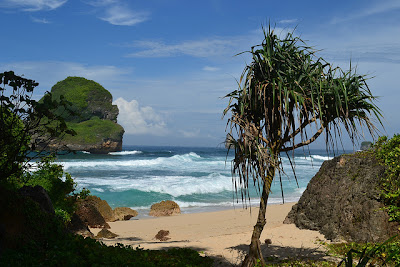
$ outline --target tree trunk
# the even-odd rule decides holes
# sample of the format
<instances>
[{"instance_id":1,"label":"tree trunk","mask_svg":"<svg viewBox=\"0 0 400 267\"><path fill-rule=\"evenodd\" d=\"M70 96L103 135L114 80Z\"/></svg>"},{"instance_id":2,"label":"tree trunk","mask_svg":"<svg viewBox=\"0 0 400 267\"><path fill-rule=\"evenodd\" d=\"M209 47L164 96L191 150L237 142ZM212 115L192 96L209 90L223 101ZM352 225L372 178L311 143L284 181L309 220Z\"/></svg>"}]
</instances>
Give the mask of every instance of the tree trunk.
<instances>
[{"instance_id":1,"label":"tree trunk","mask_svg":"<svg viewBox=\"0 0 400 267\"><path fill-rule=\"evenodd\" d=\"M249 252L242 263L242 267L252 267L257 263L258 259L261 266L267 265L266 264L262 255L260 237L264 227L266 223L266 219L265 219L267 203L268 198L273 177L275 173L275 167L270 166L268 171L267 178L263 183L263 188L262 195L260 201L260 207L257 222L254 228L249 248Z\"/></svg>"}]
</instances>

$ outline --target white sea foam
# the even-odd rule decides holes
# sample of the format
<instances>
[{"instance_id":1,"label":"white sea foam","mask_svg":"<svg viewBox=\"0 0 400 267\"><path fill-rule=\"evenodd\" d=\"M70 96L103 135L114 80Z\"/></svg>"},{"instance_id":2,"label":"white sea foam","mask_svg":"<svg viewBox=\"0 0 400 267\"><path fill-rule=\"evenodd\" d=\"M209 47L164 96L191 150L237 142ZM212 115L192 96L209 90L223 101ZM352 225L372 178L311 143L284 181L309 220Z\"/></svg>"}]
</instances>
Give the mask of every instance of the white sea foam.
<instances>
[{"instance_id":1,"label":"white sea foam","mask_svg":"<svg viewBox=\"0 0 400 267\"><path fill-rule=\"evenodd\" d=\"M324 161L332 159L328 156L313 155L313 157L312 155L313 159L321 160Z\"/></svg>"},{"instance_id":2,"label":"white sea foam","mask_svg":"<svg viewBox=\"0 0 400 267\"><path fill-rule=\"evenodd\" d=\"M125 151L115 152L111 152L107 153L110 155L130 155L141 154L142 152L143 151L139 151L133 150L135 151Z\"/></svg>"},{"instance_id":3,"label":"white sea foam","mask_svg":"<svg viewBox=\"0 0 400 267\"><path fill-rule=\"evenodd\" d=\"M82 153L87 154L92 154L90 152L86 151L81 151Z\"/></svg>"},{"instance_id":4,"label":"white sea foam","mask_svg":"<svg viewBox=\"0 0 400 267\"><path fill-rule=\"evenodd\" d=\"M122 170L127 169L127 170L140 168L157 167L157 169L188 169L188 170L209 168L216 167L220 169L224 167L225 161L221 159L220 161L210 160L205 159L193 152L181 155L176 155L169 157L160 157L153 159L141 159L119 160L95 160L75 161L71 161L57 162L64 166L66 170L73 169L91 169L96 168L96 170Z\"/></svg>"}]
</instances>

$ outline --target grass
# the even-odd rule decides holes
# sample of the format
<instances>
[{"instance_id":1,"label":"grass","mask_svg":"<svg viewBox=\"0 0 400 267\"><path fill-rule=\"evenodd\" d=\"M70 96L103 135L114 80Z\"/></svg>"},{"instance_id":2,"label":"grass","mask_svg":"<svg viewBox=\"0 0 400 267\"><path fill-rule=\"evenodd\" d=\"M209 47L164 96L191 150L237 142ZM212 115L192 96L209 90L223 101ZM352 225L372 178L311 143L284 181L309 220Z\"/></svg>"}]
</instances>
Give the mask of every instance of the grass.
<instances>
[{"instance_id":1,"label":"grass","mask_svg":"<svg viewBox=\"0 0 400 267\"><path fill-rule=\"evenodd\" d=\"M103 142L104 136L112 140L121 140L124 131L123 127L116 123L112 121L108 120L102 120L97 117L92 117L92 119L78 123L70 122L67 123L67 126L72 129L76 132L75 136L68 135L64 136L62 140L66 142L77 144L95 144Z\"/></svg>"}]
</instances>

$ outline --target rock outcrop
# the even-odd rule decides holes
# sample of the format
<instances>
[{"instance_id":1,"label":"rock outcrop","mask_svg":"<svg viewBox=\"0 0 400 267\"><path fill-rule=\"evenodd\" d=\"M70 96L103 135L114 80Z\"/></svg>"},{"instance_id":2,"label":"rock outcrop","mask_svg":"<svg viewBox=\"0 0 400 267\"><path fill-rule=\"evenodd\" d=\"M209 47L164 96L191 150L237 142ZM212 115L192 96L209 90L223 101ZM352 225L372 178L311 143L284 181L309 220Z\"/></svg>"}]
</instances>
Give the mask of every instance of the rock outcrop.
<instances>
[{"instance_id":1,"label":"rock outcrop","mask_svg":"<svg viewBox=\"0 0 400 267\"><path fill-rule=\"evenodd\" d=\"M59 82L51 88L51 92L54 100L58 100L62 97L71 103L70 112L64 110L58 111L66 122L68 127L76 132L76 136L66 135L52 139L49 143L46 137L33 137L36 147L41 149L62 151L63 150L86 151L96 154L104 154L122 150L122 141L124 130L122 126L117 123L117 118L119 111L117 106L112 104L112 96L110 92L94 81L79 77L69 77L64 80Z\"/></svg>"},{"instance_id":2,"label":"rock outcrop","mask_svg":"<svg viewBox=\"0 0 400 267\"><path fill-rule=\"evenodd\" d=\"M106 200L103 200L96 196L92 195L88 196L84 199L79 200L79 203L85 203L94 206L98 211L104 219L106 221L114 221L114 214L112 209L109 205Z\"/></svg>"},{"instance_id":3,"label":"rock outcrop","mask_svg":"<svg viewBox=\"0 0 400 267\"><path fill-rule=\"evenodd\" d=\"M55 211L51 200L47 192L42 186L36 185L35 187L29 186L24 186L18 190L21 195L24 196L31 198L33 201L37 202L42 210L50 214L55 214Z\"/></svg>"},{"instance_id":4,"label":"rock outcrop","mask_svg":"<svg viewBox=\"0 0 400 267\"><path fill-rule=\"evenodd\" d=\"M118 235L106 229L102 229L101 232L100 230L96 236L96 238L103 238L112 239L116 237L118 237Z\"/></svg>"},{"instance_id":5,"label":"rock outcrop","mask_svg":"<svg viewBox=\"0 0 400 267\"><path fill-rule=\"evenodd\" d=\"M77 211L75 212L84 223L88 226L94 228L104 228L109 229L110 227L108 223L106 222L104 218L94 205L90 204L92 203L83 202L78 205Z\"/></svg>"},{"instance_id":6,"label":"rock outcrop","mask_svg":"<svg viewBox=\"0 0 400 267\"><path fill-rule=\"evenodd\" d=\"M115 221L119 221L130 220L132 217L136 217L138 214L138 212L130 208L126 207L118 207L113 210L113 220Z\"/></svg>"},{"instance_id":7,"label":"rock outcrop","mask_svg":"<svg viewBox=\"0 0 400 267\"><path fill-rule=\"evenodd\" d=\"M161 201L160 203L156 203L151 206L151 209L149 215L152 216L158 217L163 216L168 216L180 214L181 212L179 205L173 201L167 200L169 201Z\"/></svg>"},{"instance_id":8,"label":"rock outcrop","mask_svg":"<svg viewBox=\"0 0 400 267\"><path fill-rule=\"evenodd\" d=\"M378 188L378 178L383 176L385 171L384 167L378 164L372 153L364 152L351 155L344 155L324 162L317 174L312 178L303 194L298 202L292 209L285 220L285 223L295 223L298 228L305 229L316 230L324 234L327 239L334 240L338 240L343 239L347 241L362 242L382 242L398 232L398 223L389 222L389 215L382 209L383 205L380 198L380 191Z\"/></svg>"},{"instance_id":9,"label":"rock outcrop","mask_svg":"<svg viewBox=\"0 0 400 267\"><path fill-rule=\"evenodd\" d=\"M68 224L67 226L67 230L72 233L81 235L85 237L95 238L93 234L88 227L75 212L72 216L71 220Z\"/></svg>"}]
</instances>

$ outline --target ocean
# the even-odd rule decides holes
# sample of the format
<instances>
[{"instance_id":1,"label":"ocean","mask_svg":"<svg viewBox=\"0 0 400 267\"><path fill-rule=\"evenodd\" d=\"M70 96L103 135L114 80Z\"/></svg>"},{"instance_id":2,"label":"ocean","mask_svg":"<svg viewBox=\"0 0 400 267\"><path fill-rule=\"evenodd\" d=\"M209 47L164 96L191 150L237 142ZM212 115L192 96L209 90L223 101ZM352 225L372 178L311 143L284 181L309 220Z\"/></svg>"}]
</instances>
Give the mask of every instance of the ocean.
<instances>
[{"instance_id":1,"label":"ocean","mask_svg":"<svg viewBox=\"0 0 400 267\"><path fill-rule=\"evenodd\" d=\"M58 156L57 163L63 165L65 171L71 174L77 184L77 190L84 188L89 189L91 193L107 201L112 208L119 207L130 207L139 211L139 215L146 216L152 204L165 200L172 200L179 204L183 213L212 211L230 208L243 208L240 192L236 193L232 182L231 167L232 153L228 154L226 148L174 147L124 146L123 151L101 155L82 152ZM291 170L290 163L286 156L282 157L283 168L285 172L282 176L284 196L285 202L294 202L298 200L312 177L316 174L323 162L329 158L325 150L312 150L310 155L300 150L295 153L295 167L298 185ZM272 185L272 192L269 198L269 204L282 203L281 188L278 175ZM259 200L259 192L253 185L250 189L251 200L246 205L258 206Z\"/></svg>"}]
</instances>

